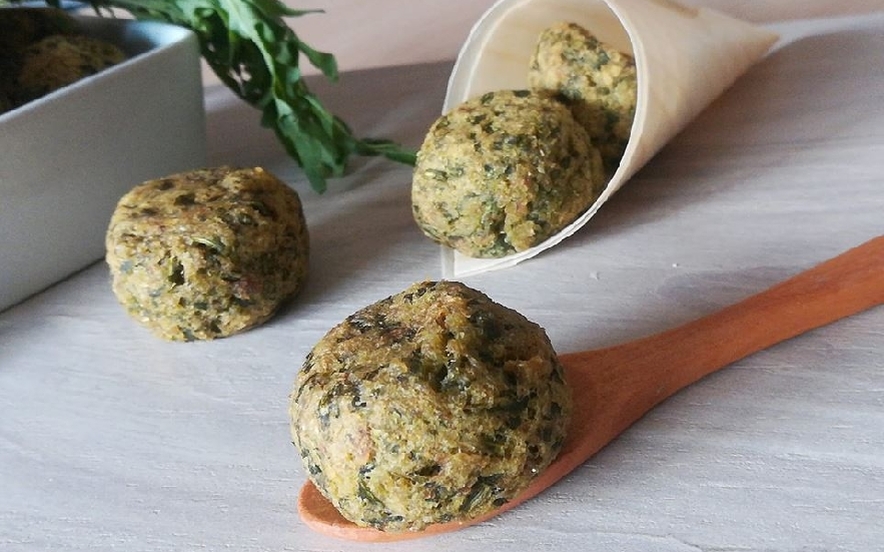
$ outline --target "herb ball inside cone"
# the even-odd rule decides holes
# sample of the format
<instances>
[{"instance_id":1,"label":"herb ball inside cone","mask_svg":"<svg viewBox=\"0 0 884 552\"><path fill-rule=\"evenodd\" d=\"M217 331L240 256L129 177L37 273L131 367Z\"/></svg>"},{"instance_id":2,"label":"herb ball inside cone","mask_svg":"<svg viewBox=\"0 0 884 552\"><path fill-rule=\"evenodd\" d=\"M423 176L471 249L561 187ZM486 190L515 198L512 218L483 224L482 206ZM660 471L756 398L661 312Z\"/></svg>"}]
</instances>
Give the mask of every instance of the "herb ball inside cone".
<instances>
[{"instance_id":1,"label":"herb ball inside cone","mask_svg":"<svg viewBox=\"0 0 884 552\"><path fill-rule=\"evenodd\" d=\"M637 103L637 72L634 58L599 40L586 29L574 23L562 22L544 29L539 36L529 64L528 79L530 87L558 93L567 99L576 119L585 129L600 151L608 173L613 173L619 165L629 140Z\"/></svg>"},{"instance_id":2,"label":"herb ball inside cone","mask_svg":"<svg viewBox=\"0 0 884 552\"><path fill-rule=\"evenodd\" d=\"M465 102L435 121L418 152L412 187L413 216L427 237L471 257L502 257L537 245L560 231L590 206L604 189L604 171L600 154L584 129L555 94L546 91L505 90L488 93Z\"/></svg>"},{"instance_id":3,"label":"herb ball inside cone","mask_svg":"<svg viewBox=\"0 0 884 552\"><path fill-rule=\"evenodd\" d=\"M554 460L562 445L571 413L571 393L564 380L563 370L544 330L518 313L496 303L483 294L458 282L422 282L354 313L322 338L309 354L295 382L290 408L292 436L314 485L345 517L358 525L389 531L419 530L432 524L471 519L494 510L514 497Z\"/></svg>"}]
</instances>

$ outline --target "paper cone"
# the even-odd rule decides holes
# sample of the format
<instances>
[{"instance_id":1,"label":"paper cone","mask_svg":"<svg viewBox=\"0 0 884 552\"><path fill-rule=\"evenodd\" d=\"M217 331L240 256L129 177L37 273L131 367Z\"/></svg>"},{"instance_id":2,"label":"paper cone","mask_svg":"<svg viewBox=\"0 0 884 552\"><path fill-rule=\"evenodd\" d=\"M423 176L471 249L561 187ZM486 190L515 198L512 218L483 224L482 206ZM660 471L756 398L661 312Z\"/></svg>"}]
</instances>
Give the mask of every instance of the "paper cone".
<instances>
[{"instance_id":1,"label":"paper cone","mask_svg":"<svg viewBox=\"0 0 884 552\"><path fill-rule=\"evenodd\" d=\"M774 33L708 9L686 7L669 0L499 0L483 16L473 28L460 52L449 81L442 112L447 112L466 100L494 90L528 88L528 63L540 32L554 23L565 21L581 25L602 41L635 57L638 85L637 106L629 141L620 165L602 194L586 212L557 235L530 249L500 259L475 259L443 247L443 276L457 277L510 266L534 256L558 243L581 228L615 192L676 134L768 51L778 37Z\"/></svg>"}]
</instances>

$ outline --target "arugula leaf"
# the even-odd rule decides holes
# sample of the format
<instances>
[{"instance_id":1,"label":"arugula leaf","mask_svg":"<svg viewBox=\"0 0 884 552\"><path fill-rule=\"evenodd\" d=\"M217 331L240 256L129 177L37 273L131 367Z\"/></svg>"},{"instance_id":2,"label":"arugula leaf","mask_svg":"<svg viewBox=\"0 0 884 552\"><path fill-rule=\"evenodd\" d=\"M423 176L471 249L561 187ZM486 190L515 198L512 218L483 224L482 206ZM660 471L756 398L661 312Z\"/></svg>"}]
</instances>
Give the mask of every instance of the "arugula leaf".
<instances>
[{"instance_id":1,"label":"arugula leaf","mask_svg":"<svg viewBox=\"0 0 884 552\"><path fill-rule=\"evenodd\" d=\"M335 82L338 77L337 62L332 54L318 51L302 41L283 19L323 12L315 9L299 10L290 8L278 0L88 0L99 14L115 8L125 10L137 19L162 21L189 28L199 39L202 56L222 82L243 100L262 111L261 123L274 131L287 152L302 168L314 190L321 193L327 189L327 178L343 176L350 155L383 156L396 162L414 166L416 152L387 139L357 138L343 120L327 110L304 82L299 64L302 55L328 79ZM45 0L49 5L58 6L61 0Z\"/></svg>"}]
</instances>

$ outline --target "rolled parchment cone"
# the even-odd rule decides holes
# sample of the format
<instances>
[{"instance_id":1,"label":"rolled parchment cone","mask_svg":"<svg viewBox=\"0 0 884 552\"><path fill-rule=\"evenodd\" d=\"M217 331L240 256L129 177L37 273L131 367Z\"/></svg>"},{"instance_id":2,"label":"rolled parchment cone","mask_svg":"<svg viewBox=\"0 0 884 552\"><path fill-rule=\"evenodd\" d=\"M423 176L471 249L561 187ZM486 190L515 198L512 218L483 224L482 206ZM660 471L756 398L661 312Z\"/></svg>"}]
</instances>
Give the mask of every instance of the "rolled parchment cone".
<instances>
[{"instance_id":1,"label":"rolled parchment cone","mask_svg":"<svg viewBox=\"0 0 884 552\"><path fill-rule=\"evenodd\" d=\"M765 54L778 39L775 33L708 9L683 6L671 0L499 0L476 23L461 50L449 80L442 112L447 112L466 100L494 90L527 88L529 62L539 35L547 26L564 21L576 23L616 49L635 56L638 84L637 106L629 141L621 163L602 194L586 212L555 236L532 248L503 258L491 259L471 258L443 246L443 277L458 277L514 265L555 245L581 228L614 193L675 135Z\"/></svg>"}]
</instances>

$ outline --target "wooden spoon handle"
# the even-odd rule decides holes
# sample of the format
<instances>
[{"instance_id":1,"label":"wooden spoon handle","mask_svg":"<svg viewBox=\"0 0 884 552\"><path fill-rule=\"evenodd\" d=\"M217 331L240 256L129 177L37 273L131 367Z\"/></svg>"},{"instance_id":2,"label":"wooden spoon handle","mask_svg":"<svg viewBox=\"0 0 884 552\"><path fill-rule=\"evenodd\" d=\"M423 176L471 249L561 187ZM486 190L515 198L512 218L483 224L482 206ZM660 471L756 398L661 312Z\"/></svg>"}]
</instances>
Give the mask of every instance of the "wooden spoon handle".
<instances>
[{"instance_id":1,"label":"wooden spoon handle","mask_svg":"<svg viewBox=\"0 0 884 552\"><path fill-rule=\"evenodd\" d=\"M665 332L610 348L561 356L576 392L589 392L596 398L589 411L575 413L575 423L592 423L593 442L575 443L574 460L587 458L631 425L653 407L679 390L713 372L751 354L812 329L884 303L884 236L880 236L751 297L710 315Z\"/></svg>"}]
</instances>

